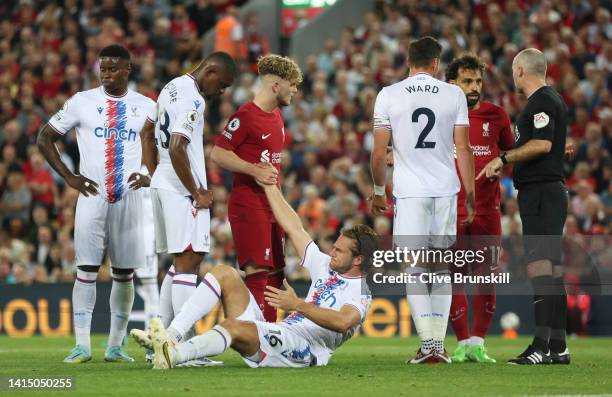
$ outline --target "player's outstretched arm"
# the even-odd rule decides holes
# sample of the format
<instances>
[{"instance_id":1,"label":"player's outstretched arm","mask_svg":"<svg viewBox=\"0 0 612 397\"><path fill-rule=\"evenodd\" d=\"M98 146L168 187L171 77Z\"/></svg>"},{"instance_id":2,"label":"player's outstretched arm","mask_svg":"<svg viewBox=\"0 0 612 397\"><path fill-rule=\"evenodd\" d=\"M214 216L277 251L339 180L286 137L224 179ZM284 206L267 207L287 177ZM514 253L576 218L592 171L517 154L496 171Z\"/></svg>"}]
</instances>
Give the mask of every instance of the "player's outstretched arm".
<instances>
[{"instance_id":1,"label":"player's outstretched arm","mask_svg":"<svg viewBox=\"0 0 612 397\"><path fill-rule=\"evenodd\" d=\"M55 143L61 136L46 123L39 133L37 139L37 145L41 153L54 170L64 179L69 186L79 191L86 196L98 194L97 187L97 183L81 175L76 175L64 164L56 147Z\"/></svg>"},{"instance_id":2,"label":"player's outstretched arm","mask_svg":"<svg viewBox=\"0 0 612 397\"><path fill-rule=\"evenodd\" d=\"M454 128L454 140L456 151L457 163L465 189L466 195L466 202L465 204L468 211L468 215L464 224L468 224L472 222L474 216L475 206L475 181L474 160L473 155L469 141L469 126L457 125Z\"/></svg>"},{"instance_id":3,"label":"player's outstretched arm","mask_svg":"<svg viewBox=\"0 0 612 397\"><path fill-rule=\"evenodd\" d=\"M273 167L259 167L255 164L250 163L242 159L232 151L220 147L215 145L211 152L211 159L219 166L227 170L252 176L259 184L276 185L278 176L278 171Z\"/></svg>"},{"instance_id":4,"label":"player's outstretched arm","mask_svg":"<svg viewBox=\"0 0 612 397\"><path fill-rule=\"evenodd\" d=\"M300 258L303 259L306 248L312 239L304 229L300 217L287 202L284 198L281 192L276 185L263 185L265 193L270 205L276 220L286 232ZM268 167L273 168L270 164Z\"/></svg>"},{"instance_id":5,"label":"player's outstretched arm","mask_svg":"<svg viewBox=\"0 0 612 397\"><path fill-rule=\"evenodd\" d=\"M154 133L155 124L147 119L140 133L142 150L142 162L146 167L151 177L154 173L158 163L158 153L157 148L155 144L155 140Z\"/></svg>"},{"instance_id":6,"label":"player's outstretched arm","mask_svg":"<svg viewBox=\"0 0 612 397\"><path fill-rule=\"evenodd\" d=\"M197 186L195 181L191 172L190 163L187 152L188 139L178 134L171 134L169 146L169 154L172 165L179 179L191 195L195 203L193 204L201 208L210 208L213 201L212 190L205 190L202 186Z\"/></svg>"},{"instance_id":7,"label":"player's outstretched arm","mask_svg":"<svg viewBox=\"0 0 612 397\"><path fill-rule=\"evenodd\" d=\"M292 287L284 280L285 291L269 286L264 294L266 300L271 306L288 311L295 311L300 313L321 327L337 332L342 333L359 324L361 320L360 314L357 308L349 304L342 306L339 311L319 307L310 302L306 302L298 297Z\"/></svg>"}]
</instances>

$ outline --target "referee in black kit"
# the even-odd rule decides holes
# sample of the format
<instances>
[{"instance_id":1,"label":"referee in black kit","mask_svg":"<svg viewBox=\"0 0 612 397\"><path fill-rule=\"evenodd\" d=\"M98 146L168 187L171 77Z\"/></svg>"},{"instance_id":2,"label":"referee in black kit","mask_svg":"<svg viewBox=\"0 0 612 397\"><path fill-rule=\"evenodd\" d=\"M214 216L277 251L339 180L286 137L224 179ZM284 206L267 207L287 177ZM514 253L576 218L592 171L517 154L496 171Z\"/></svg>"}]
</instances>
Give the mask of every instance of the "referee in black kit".
<instances>
[{"instance_id":1,"label":"referee in black kit","mask_svg":"<svg viewBox=\"0 0 612 397\"><path fill-rule=\"evenodd\" d=\"M534 294L533 299L536 327L533 341L522 354L510 360L509 364L527 365L536 364L569 364L570 358L565 336L567 309L566 294L561 266L561 237L567 214L568 196L564 181L563 163L566 150L567 112L561 96L551 87L546 85L545 79L547 66L544 54L536 49L530 48L522 51L514 58L512 68L515 87L528 98L526 106L516 121L514 148L488 163L476 179L485 176L491 178L499 175L504 164L514 163L514 184L518 191L518 200L523 229L527 262L527 273L531 280Z\"/></svg>"}]
</instances>

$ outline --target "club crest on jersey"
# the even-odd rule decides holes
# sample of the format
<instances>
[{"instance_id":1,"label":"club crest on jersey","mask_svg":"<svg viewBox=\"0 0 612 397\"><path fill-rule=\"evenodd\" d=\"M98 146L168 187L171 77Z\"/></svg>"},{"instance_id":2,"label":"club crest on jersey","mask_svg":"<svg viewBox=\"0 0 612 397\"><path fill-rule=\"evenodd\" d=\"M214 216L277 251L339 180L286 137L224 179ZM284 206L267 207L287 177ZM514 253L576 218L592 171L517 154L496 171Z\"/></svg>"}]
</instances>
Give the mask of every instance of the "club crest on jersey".
<instances>
[{"instance_id":1,"label":"club crest on jersey","mask_svg":"<svg viewBox=\"0 0 612 397\"><path fill-rule=\"evenodd\" d=\"M535 114L534 117L534 127L538 129L542 128L548 125L549 121L550 121L549 116L544 112L540 112L542 113Z\"/></svg>"},{"instance_id":2,"label":"club crest on jersey","mask_svg":"<svg viewBox=\"0 0 612 397\"><path fill-rule=\"evenodd\" d=\"M102 107L98 107L97 110L99 114L102 114L102 111L105 109Z\"/></svg>"},{"instance_id":3,"label":"club crest on jersey","mask_svg":"<svg viewBox=\"0 0 612 397\"><path fill-rule=\"evenodd\" d=\"M131 107L132 115L134 117L139 117L137 113L137 108L138 107L135 106Z\"/></svg>"},{"instance_id":4,"label":"club crest on jersey","mask_svg":"<svg viewBox=\"0 0 612 397\"><path fill-rule=\"evenodd\" d=\"M487 123L483 123L482 127L483 127L482 133L483 137L489 137L489 126L490 126L489 122L485 122Z\"/></svg>"},{"instance_id":5,"label":"club crest on jersey","mask_svg":"<svg viewBox=\"0 0 612 397\"><path fill-rule=\"evenodd\" d=\"M240 126L240 120L237 118L233 118L228 124L228 130L232 132L236 131Z\"/></svg>"},{"instance_id":6,"label":"club crest on jersey","mask_svg":"<svg viewBox=\"0 0 612 397\"><path fill-rule=\"evenodd\" d=\"M201 104L201 101L197 100L194 100L193 102L195 106L196 110L198 109Z\"/></svg>"}]
</instances>

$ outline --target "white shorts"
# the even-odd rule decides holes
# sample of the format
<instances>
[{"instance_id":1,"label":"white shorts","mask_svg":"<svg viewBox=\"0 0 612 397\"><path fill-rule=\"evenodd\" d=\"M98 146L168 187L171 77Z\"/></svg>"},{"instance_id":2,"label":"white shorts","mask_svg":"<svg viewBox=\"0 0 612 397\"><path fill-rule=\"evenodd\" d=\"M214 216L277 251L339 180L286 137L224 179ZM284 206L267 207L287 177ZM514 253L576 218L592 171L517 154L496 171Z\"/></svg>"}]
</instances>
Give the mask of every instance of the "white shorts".
<instances>
[{"instance_id":1,"label":"white shorts","mask_svg":"<svg viewBox=\"0 0 612 397\"><path fill-rule=\"evenodd\" d=\"M137 268L143 266L145 261L142 224L142 203L140 193L129 189L122 199L114 203L110 203L99 196L92 196L86 197L82 194L78 197L75 215L75 246L77 266L100 266L103 260L105 251L108 247L108 254L113 267L125 269Z\"/></svg>"},{"instance_id":2,"label":"white shorts","mask_svg":"<svg viewBox=\"0 0 612 397\"><path fill-rule=\"evenodd\" d=\"M192 205L191 199L176 192L162 189L152 188L151 193L154 221L155 237L157 252L181 253L190 248L193 252L210 252L210 211L206 209L196 210Z\"/></svg>"},{"instance_id":3,"label":"white shorts","mask_svg":"<svg viewBox=\"0 0 612 397\"><path fill-rule=\"evenodd\" d=\"M243 357L244 362L251 368L271 367L284 368L299 368L308 367L317 363L311 352L311 347L308 341L294 332L287 324L281 323L270 323L265 321L263 314L252 294L249 292L250 301L248 306L244 313L237 318L237 320L253 322L257 328L260 344L260 348L264 354L263 360L258 363Z\"/></svg>"},{"instance_id":4,"label":"white shorts","mask_svg":"<svg viewBox=\"0 0 612 397\"><path fill-rule=\"evenodd\" d=\"M442 197L419 197L395 198L393 233L394 237L394 246L405 247L409 249L436 248L444 249L453 245L456 239L457 209L457 195Z\"/></svg>"}]
</instances>

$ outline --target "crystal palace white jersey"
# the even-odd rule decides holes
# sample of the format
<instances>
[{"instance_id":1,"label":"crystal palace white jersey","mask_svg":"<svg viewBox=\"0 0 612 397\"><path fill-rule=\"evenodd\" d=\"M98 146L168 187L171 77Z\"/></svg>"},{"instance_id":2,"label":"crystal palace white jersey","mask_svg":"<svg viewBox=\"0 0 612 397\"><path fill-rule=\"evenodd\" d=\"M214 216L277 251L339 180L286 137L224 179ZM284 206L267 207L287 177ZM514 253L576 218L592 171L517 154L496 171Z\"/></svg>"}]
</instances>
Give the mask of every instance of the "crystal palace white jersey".
<instances>
[{"instance_id":1,"label":"crystal palace white jersey","mask_svg":"<svg viewBox=\"0 0 612 397\"><path fill-rule=\"evenodd\" d=\"M454 156L454 125L469 125L467 103L465 95L459 87L440 81L425 73L419 73L393 85L383 88L377 96L374 113L374 128L385 128L392 131L394 163L393 182L393 195L398 198L415 197L437 197L454 195L461 189L456 170Z\"/></svg>"},{"instance_id":2,"label":"crystal palace white jersey","mask_svg":"<svg viewBox=\"0 0 612 397\"><path fill-rule=\"evenodd\" d=\"M171 134L179 134L188 140L187 152L192 174L197 186L207 188L204 154L203 134L205 101L200 93L196 82L193 76L187 74L171 80L162 90L157 102L157 115L155 131L155 137L159 155L159 163L152 178L151 187L173 191L186 196L190 194L179 179L172 165L168 150Z\"/></svg>"},{"instance_id":3,"label":"crystal palace white jersey","mask_svg":"<svg viewBox=\"0 0 612 397\"><path fill-rule=\"evenodd\" d=\"M147 118L155 118L155 103L150 99L130 89L126 94L120 97L109 95L102 86L78 93L71 97L57 113L47 123L57 132L63 135L75 127L80 157L79 172L97 183L101 197L112 203L120 200L128 189L127 180L132 173L141 171L141 152L140 132Z\"/></svg>"},{"instance_id":4,"label":"crystal palace white jersey","mask_svg":"<svg viewBox=\"0 0 612 397\"><path fill-rule=\"evenodd\" d=\"M344 305L350 305L359 311L362 323L371 305L371 296L365 285L365 279L360 277L354 278L345 277L329 268L331 257L321 252L315 243L311 241L304 252L303 265L309 270L312 282L305 302L311 302L320 307L339 311ZM334 351L354 334L361 325L357 325L344 333L340 333L323 328L299 313L295 312L284 319L283 323L295 332L303 337L311 343L312 351L317 358L317 365L326 365Z\"/></svg>"}]
</instances>

